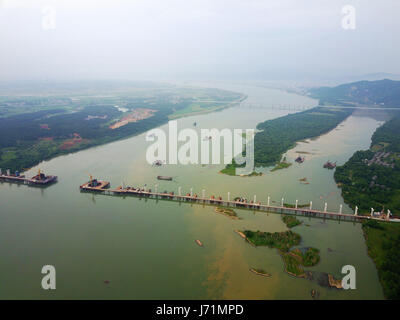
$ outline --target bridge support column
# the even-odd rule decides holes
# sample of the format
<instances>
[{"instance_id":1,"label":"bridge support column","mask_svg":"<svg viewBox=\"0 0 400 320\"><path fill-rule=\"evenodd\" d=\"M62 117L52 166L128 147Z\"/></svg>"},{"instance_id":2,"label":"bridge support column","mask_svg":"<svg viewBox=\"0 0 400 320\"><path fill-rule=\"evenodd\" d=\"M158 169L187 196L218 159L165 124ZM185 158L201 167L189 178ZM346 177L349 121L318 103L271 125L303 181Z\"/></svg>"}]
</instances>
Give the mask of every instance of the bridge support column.
<instances>
[{"instance_id":1,"label":"bridge support column","mask_svg":"<svg viewBox=\"0 0 400 320\"><path fill-rule=\"evenodd\" d=\"M202 197L204 200L205 196L205 189L203 189L202 192Z\"/></svg>"},{"instance_id":2,"label":"bridge support column","mask_svg":"<svg viewBox=\"0 0 400 320\"><path fill-rule=\"evenodd\" d=\"M285 206L284 205L284 198L282 198L281 201L281 207Z\"/></svg>"},{"instance_id":3,"label":"bridge support column","mask_svg":"<svg viewBox=\"0 0 400 320\"><path fill-rule=\"evenodd\" d=\"M267 206L270 206L270 196L268 196L267 201Z\"/></svg>"},{"instance_id":4,"label":"bridge support column","mask_svg":"<svg viewBox=\"0 0 400 320\"><path fill-rule=\"evenodd\" d=\"M341 203L339 209L339 214L342 214L342 209L343 205Z\"/></svg>"},{"instance_id":5,"label":"bridge support column","mask_svg":"<svg viewBox=\"0 0 400 320\"><path fill-rule=\"evenodd\" d=\"M354 215L357 216L358 214L358 206L355 207L355 211Z\"/></svg>"},{"instance_id":6,"label":"bridge support column","mask_svg":"<svg viewBox=\"0 0 400 320\"><path fill-rule=\"evenodd\" d=\"M373 217L374 209L375 208L371 208L371 211L370 216Z\"/></svg>"},{"instance_id":7,"label":"bridge support column","mask_svg":"<svg viewBox=\"0 0 400 320\"><path fill-rule=\"evenodd\" d=\"M193 194L193 188L190 188L190 195L192 198Z\"/></svg>"},{"instance_id":8,"label":"bridge support column","mask_svg":"<svg viewBox=\"0 0 400 320\"><path fill-rule=\"evenodd\" d=\"M298 206L298 200L296 199L295 207L297 210Z\"/></svg>"},{"instance_id":9,"label":"bridge support column","mask_svg":"<svg viewBox=\"0 0 400 320\"><path fill-rule=\"evenodd\" d=\"M309 210L312 210L312 201L310 201L310 205Z\"/></svg>"},{"instance_id":10,"label":"bridge support column","mask_svg":"<svg viewBox=\"0 0 400 320\"><path fill-rule=\"evenodd\" d=\"M256 195L254 195L254 200L253 201L255 205L256 202Z\"/></svg>"},{"instance_id":11,"label":"bridge support column","mask_svg":"<svg viewBox=\"0 0 400 320\"><path fill-rule=\"evenodd\" d=\"M324 212L327 212L327 203L325 202L324 208Z\"/></svg>"},{"instance_id":12,"label":"bridge support column","mask_svg":"<svg viewBox=\"0 0 400 320\"><path fill-rule=\"evenodd\" d=\"M158 184L156 184L155 187L155 193L158 193Z\"/></svg>"},{"instance_id":13,"label":"bridge support column","mask_svg":"<svg viewBox=\"0 0 400 320\"><path fill-rule=\"evenodd\" d=\"M181 196L181 186L179 186L178 189L178 195Z\"/></svg>"}]
</instances>

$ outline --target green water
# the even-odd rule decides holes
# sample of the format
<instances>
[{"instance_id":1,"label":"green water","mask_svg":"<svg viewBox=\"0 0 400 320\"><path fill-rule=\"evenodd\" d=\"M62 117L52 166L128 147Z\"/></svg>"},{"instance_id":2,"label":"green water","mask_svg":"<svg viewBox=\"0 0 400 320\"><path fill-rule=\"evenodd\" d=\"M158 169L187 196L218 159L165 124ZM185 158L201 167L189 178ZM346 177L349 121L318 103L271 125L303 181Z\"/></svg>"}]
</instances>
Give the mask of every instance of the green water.
<instances>
[{"instance_id":1,"label":"green water","mask_svg":"<svg viewBox=\"0 0 400 320\"><path fill-rule=\"evenodd\" d=\"M320 299L365 299L382 298L382 292L374 265L368 256L359 224L301 218L306 222L294 230L303 236L301 246L313 246L321 249L321 263L309 270L328 272L340 278L342 265L353 264L357 271L357 289L344 291L323 288L312 282L295 278L285 273L281 258L274 249L251 247L233 231L237 229L250 229L274 232L287 230L279 215L237 210L242 220L233 220L214 212L212 207L170 202L79 193L78 186L88 180L88 174L109 181L114 188L124 182L129 185L154 187L157 182L160 190L177 190L180 185L185 193L192 187L197 194L206 188L206 194L225 197L229 190L233 196L241 195L251 198L256 194L258 201L266 202L267 196L279 203L284 196L286 202L306 203L312 200L315 208L322 208L327 201L329 210L335 211L343 201L333 179L333 172L322 168L322 164L328 159L342 163L356 150L369 147L371 134L382 121L361 114L354 114L339 128L311 142L302 144L287 153L288 158L296 156L296 151L312 152L304 163L258 177L234 177L217 174L222 165L196 166L171 165L160 167L150 166L145 159L145 150L149 144L143 135L57 158L39 165L46 173L59 175L59 182L46 190L5 183L0 184L0 298L42 299L46 298L103 299L219 299L311 299L310 292L313 288L321 292ZM288 111L270 109L273 104L289 104L314 106L317 102L306 97L266 88L217 84L219 87L237 91L249 95L247 102L264 104L265 109L230 108L222 111L178 120L178 128L192 127L195 120L198 124L197 128L254 128L260 121L285 115ZM51 292L41 289L41 267L48 264L54 265L57 273L57 289ZM261 268L272 274L271 278L260 277L248 271L252 267ZM175 177L173 182L155 180L157 175L167 175ZM304 185L298 180L306 176L310 184ZM204 244L203 249L194 242L199 238ZM37 171L36 167L27 172L28 177ZM345 204L342 212L352 212Z\"/></svg>"}]
</instances>

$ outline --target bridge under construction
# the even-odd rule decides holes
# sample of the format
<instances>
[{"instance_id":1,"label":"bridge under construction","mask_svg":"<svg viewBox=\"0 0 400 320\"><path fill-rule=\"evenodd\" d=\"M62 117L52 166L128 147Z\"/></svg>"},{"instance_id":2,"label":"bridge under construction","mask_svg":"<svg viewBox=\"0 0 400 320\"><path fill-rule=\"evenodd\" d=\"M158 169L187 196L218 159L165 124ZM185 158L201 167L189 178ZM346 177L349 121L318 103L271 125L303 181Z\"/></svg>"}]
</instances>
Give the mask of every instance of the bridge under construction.
<instances>
[{"instance_id":1,"label":"bridge under construction","mask_svg":"<svg viewBox=\"0 0 400 320\"><path fill-rule=\"evenodd\" d=\"M205 191L203 188L201 197L193 193L193 188L190 189L190 193L182 194L181 186L178 189L178 195L173 192L158 192L158 185L155 185L155 189L153 192L151 189L120 186L115 189L111 189L109 181L100 181L91 177L90 181L80 186L80 192L90 192L113 196L132 196L149 199L191 203L215 206L231 207L241 209L246 209L255 211L270 212L320 218L348 221L361 222L369 219L391 221L391 222L400 221L397 219L389 219L390 215L390 211L383 217L375 217L371 209L371 216L365 215L358 215L358 209L356 206L354 214L350 214L342 213L342 205L340 205L338 212L331 212L327 210L327 203L325 203L324 211L312 209L312 201L307 208L299 208L297 199L295 204L292 208L285 205L282 198L281 206L276 206L270 205L270 197L268 197L267 204L261 204L261 202L256 202L256 195L252 201L248 201L244 198L237 197L233 200L230 199L230 192L227 193L227 199L223 200L221 196L217 197L213 196L205 197Z\"/></svg>"}]
</instances>

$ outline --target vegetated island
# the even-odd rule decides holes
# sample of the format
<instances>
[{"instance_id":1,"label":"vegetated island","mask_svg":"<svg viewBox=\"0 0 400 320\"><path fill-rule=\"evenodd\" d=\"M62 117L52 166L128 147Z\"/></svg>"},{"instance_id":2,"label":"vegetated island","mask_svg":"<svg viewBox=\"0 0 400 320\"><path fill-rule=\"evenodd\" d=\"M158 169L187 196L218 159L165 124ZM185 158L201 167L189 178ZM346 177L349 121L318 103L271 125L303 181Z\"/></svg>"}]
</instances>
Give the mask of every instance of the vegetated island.
<instances>
[{"instance_id":1,"label":"vegetated island","mask_svg":"<svg viewBox=\"0 0 400 320\"><path fill-rule=\"evenodd\" d=\"M196 112L204 113L210 112L234 105L246 98L242 94L219 89L180 87L169 85L146 83L118 83L101 82L97 83L58 84L54 85L47 84L34 90L34 85L21 88L14 95L0 96L0 168L20 171L24 171L44 160L48 160L59 155L70 153L137 135L168 122L172 118L188 115L195 105ZM0 91L11 92L8 88L4 89L0 83Z\"/></svg>"},{"instance_id":2,"label":"vegetated island","mask_svg":"<svg viewBox=\"0 0 400 320\"><path fill-rule=\"evenodd\" d=\"M256 172L254 169L250 174L246 175L236 175L236 168L244 167L246 165L238 165L235 161L235 159L232 159L232 163L231 164L227 164L224 169L222 169L219 173L233 176L248 177L261 176L264 174L261 172Z\"/></svg>"},{"instance_id":3,"label":"vegetated island","mask_svg":"<svg viewBox=\"0 0 400 320\"><path fill-rule=\"evenodd\" d=\"M301 224L302 224L302 221L301 221L294 216L292 215L284 215L283 213L282 218L283 222L287 225L288 228L292 228Z\"/></svg>"},{"instance_id":4,"label":"vegetated island","mask_svg":"<svg viewBox=\"0 0 400 320\"><path fill-rule=\"evenodd\" d=\"M215 207L214 210L215 212L226 216L232 219L239 220L237 219L241 219L237 216L237 213L232 209L220 207Z\"/></svg>"},{"instance_id":5,"label":"vegetated island","mask_svg":"<svg viewBox=\"0 0 400 320\"><path fill-rule=\"evenodd\" d=\"M254 157L255 167L266 167L275 165L274 171L291 166L286 162L281 160L284 153L295 146L297 142L302 140L320 136L320 135L328 132L333 129L341 122L347 118L354 110L350 108L345 109L332 107L330 108L320 107L316 107L309 110L266 121L258 124L256 129L260 130L255 134L254 141ZM236 164L233 159L231 164L229 164L220 172L229 175L235 175L235 169L246 166Z\"/></svg>"},{"instance_id":6,"label":"vegetated island","mask_svg":"<svg viewBox=\"0 0 400 320\"><path fill-rule=\"evenodd\" d=\"M293 246L297 246L300 242L301 238L298 234L290 230L289 231L272 233L266 232L245 230L241 232L246 236L247 241L255 246L267 246L271 248L276 248L282 258L285 265L285 271L290 274L296 277L306 277L306 274L303 268L305 266L315 266L319 261L319 250L314 248L305 248L305 250L296 249L290 250Z\"/></svg>"},{"instance_id":7,"label":"vegetated island","mask_svg":"<svg viewBox=\"0 0 400 320\"><path fill-rule=\"evenodd\" d=\"M385 298L397 300L400 299L400 256L399 252L400 244L400 223L379 222L375 220L367 220L362 225L363 232L365 237L369 255L373 260L378 271L379 279L383 288Z\"/></svg>"},{"instance_id":8,"label":"vegetated island","mask_svg":"<svg viewBox=\"0 0 400 320\"><path fill-rule=\"evenodd\" d=\"M299 245L302 237L298 234L290 230L283 232L278 232L272 233L266 232L245 230L243 231L236 230L237 233L250 244L255 247L260 246L267 246L270 248L276 248L284 263L284 271L291 275L300 278L304 278L311 281L316 281L319 285L333 288L342 289L340 280L336 280L331 274L320 272L308 271L304 270L304 267L311 267L317 265L320 260L319 250L312 247L299 248L291 249L295 246ZM286 215L281 217L287 226L293 228L302 222L295 217ZM250 271L256 273L257 269L250 269Z\"/></svg>"}]
</instances>

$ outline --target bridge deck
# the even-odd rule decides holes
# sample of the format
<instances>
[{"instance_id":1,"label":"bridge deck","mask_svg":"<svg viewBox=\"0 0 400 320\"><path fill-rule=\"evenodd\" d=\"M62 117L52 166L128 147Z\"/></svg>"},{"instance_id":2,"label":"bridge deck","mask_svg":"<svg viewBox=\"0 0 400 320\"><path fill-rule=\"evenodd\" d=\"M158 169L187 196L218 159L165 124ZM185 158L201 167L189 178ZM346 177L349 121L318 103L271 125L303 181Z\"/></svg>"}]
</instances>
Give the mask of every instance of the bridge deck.
<instances>
[{"instance_id":1,"label":"bridge deck","mask_svg":"<svg viewBox=\"0 0 400 320\"><path fill-rule=\"evenodd\" d=\"M249 209L259 211L273 212L285 214L301 215L329 219L334 219L359 222L370 219L382 220L382 219L366 216L333 212L316 210L307 208L296 208L277 206L273 206L259 203L255 203L232 201L214 198L205 198L189 195L180 195L176 194L145 191L138 189L123 189L121 186L116 189L105 189L93 188L85 186L81 186L81 191L93 192L105 194L107 195L132 196L173 201L222 206L227 207L234 207L244 209Z\"/></svg>"}]
</instances>

